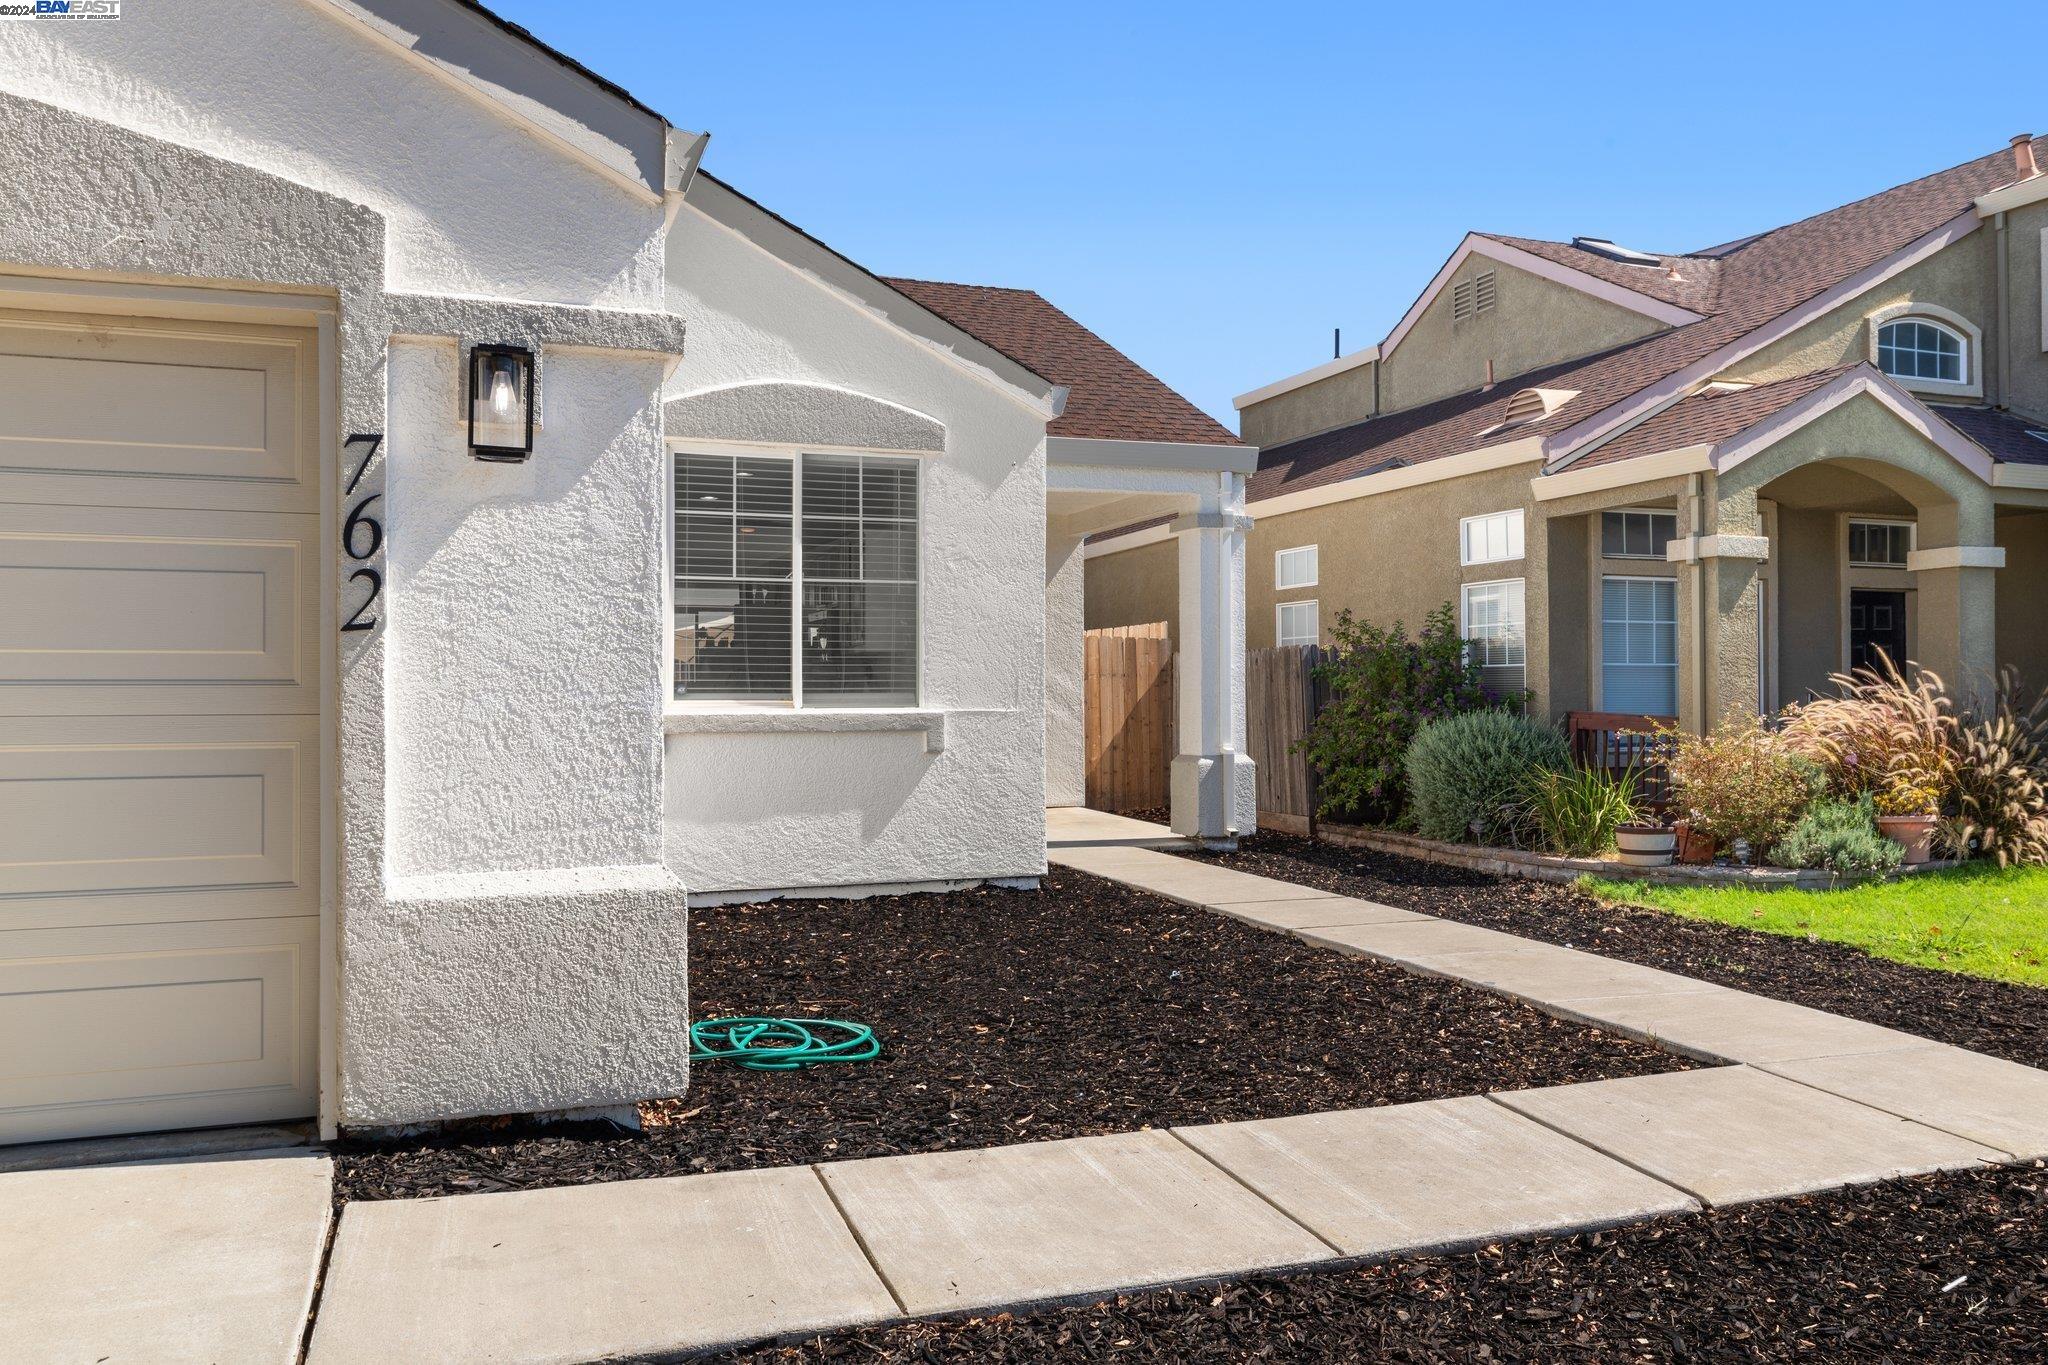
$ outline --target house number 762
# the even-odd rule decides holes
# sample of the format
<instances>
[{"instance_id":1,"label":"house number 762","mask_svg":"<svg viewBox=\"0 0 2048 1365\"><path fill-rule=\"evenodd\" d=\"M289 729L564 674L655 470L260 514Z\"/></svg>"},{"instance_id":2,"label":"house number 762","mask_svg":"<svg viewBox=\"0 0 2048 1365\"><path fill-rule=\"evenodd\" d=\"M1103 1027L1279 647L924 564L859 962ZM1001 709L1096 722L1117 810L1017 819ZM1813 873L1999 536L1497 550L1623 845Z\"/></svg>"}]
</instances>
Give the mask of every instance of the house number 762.
<instances>
[{"instance_id":1,"label":"house number 762","mask_svg":"<svg viewBox=\"0 0 2048 1365\"><path fill-rule=\"evenodd\" d=\"M340 627L342 632L369 631L376 627L379 618L369 612L380 598L383 582L381 571L364 562L376 558L384 544L384 526L370 510L383 496L381 492L372 492L351 505L342 526L341 541L345 555L362 565L348 574L350 583L363 582L368 584L367 595ZM352 452L360 448L361 456L344 491L345 499L354 496L381 443L381 435L351 436L346 444Z\"/></svg>"}]
</instances>

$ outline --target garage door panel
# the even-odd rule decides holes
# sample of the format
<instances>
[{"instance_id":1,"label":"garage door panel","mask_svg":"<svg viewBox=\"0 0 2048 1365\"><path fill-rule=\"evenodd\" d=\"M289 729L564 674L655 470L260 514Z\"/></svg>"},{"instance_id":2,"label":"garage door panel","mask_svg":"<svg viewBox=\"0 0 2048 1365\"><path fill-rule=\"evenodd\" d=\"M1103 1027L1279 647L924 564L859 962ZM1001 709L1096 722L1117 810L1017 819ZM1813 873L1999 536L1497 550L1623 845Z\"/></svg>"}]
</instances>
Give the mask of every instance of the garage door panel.
<instances>
[{"instance_id":1,"label":"garage door panel","mask_svg":"<svg viewBox=\"0 0 2048 1365\"><path fill-rule=\"evenodd\" d=\"M16 505L0 508L0 714L313 712L318 709L317 516Z\"/></svg>"},{"instance_id":2,"label":"garage door panel","mask_svg":"<svg viewBox=\"0 0 2048 1365\"><path fill-rule=\"evenodd\" d=\"M313 376L306 335L283 329L248 334L196 325L88 319L82 328L65 319L41 319L0 314L0 390L10 397L0 408L0 476L36 477L61 490L65 476L77 483L72 500L103 504L108 490L97 480L109 476L132 482L130 495L152 501L146 485L204 481L217 499L234 484L300 490L312 487L316 465L305 406Z\"/></svg>"},{"instance_id":3,"label":"garage door panel","mask_svg":"<svg viewBox=\"0 0 2048 1365\"><path fill-rule=\"evenodd\" d=\"M0 311L0 1143L298 1117L315 1110L322 891L323 687L323 565L331 554L322 524L318 344L307 329Z\"/></svg>"},{"instance_id":4,"label":"garage door panel","mask_svg":"<svg viewBox=\"0 0 2048 1365\"><path fill-rule=\"evenodd\" d=\"M299 842L292 814L302 758L293 745L49 748L0 749L0 896L289 886L298 880Z\"/></svg>"},{"instance_id":5,"label":"garage door panel","mask_svg":"<svg viewBox=\"0 0 2048 1365\"><path fill-rule=\"evenodd\" d=\"M227 1122L292 1117L308 1112L315 1101L310 1042L315 1025L317 917L230 924L164 925L141 928L0 933L0 1142L199 1122Z\"/></svg>"},{"instance_id":6,"label":"garage door panel","mask_svg":"<svg viewBox=\"0 0 2048 1365\"><path fill-rule=\"evenodd\" d=\"M319 725L316 717L138 717L91 719L24 719L8 723L7 736L21 741L0 746L0 930L179 920L240 919L317 913L319 868Z\"/></svg>"}]
</instances>

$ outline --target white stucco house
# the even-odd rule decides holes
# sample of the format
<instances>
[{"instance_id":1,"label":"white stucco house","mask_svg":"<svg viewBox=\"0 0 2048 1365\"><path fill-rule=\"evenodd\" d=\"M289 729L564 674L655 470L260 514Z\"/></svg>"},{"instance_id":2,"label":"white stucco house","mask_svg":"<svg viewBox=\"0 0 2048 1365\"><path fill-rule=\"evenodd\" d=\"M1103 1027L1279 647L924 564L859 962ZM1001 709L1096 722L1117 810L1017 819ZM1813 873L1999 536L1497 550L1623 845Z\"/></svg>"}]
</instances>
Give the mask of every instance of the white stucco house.
<instances>
[{"instance_id":1,"label":"white stucco house","mask_svg":"<svg viewBox=\"0 0 2048 1365\"><path fill-rule=\"evenodd\" d=\"M1243 481L1255 454L1034 294L880 280L699 168L706 141L466 0L129 0L115 21L0 21L0 1142L317 1116L323 1131L624 1105L686 1086L688 901L1033 881L1044 871L1044 808L1080 800L1081 540L1091 532L1167 515L1180 538L1182 669L1173 822L1186 835L1222 839L1254 823L1242 734Z\"/></svg>"}]
</instances>

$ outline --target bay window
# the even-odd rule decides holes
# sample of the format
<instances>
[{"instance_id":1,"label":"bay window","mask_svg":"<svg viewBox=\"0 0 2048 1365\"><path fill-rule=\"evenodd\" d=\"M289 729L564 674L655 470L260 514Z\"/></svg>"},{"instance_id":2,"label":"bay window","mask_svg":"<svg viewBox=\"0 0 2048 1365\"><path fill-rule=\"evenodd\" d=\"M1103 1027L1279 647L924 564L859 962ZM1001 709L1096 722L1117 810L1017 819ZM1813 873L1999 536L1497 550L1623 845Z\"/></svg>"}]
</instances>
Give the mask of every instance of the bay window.
<instances>
[{"instance_id":1,"label":"bay window","mask_svg":"<svg viewBox=\"0 0 2048 1365\"><path fill-rule=\"evenodd\" d=\"M674 697L679 700L836 707L915 706L918 668L918 466L912 458L830 454L735 456L678 452L674 477Z\"/></svg>"}]
</instances>

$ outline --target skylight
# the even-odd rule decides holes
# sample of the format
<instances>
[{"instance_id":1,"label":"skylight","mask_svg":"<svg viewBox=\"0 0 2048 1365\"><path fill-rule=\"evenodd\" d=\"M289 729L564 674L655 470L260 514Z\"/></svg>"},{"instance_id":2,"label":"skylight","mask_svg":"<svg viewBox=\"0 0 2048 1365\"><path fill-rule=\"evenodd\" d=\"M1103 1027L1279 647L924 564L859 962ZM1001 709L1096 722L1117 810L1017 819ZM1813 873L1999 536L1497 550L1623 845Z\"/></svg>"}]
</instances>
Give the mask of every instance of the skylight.
<instances>
[{"instance_id":1,"label":"skylight","mask_svg":"<svg viewBox=\"0 0 2048 1365\"><path fill-rule=\"evenodd\" d=\"M1580 236L1575 236L1571 244L1575 247L1628 265L1651 267L1660 266L1663 261L1657 256L1620 246L1610 240Z\"/></svg>"}]
</instances>

